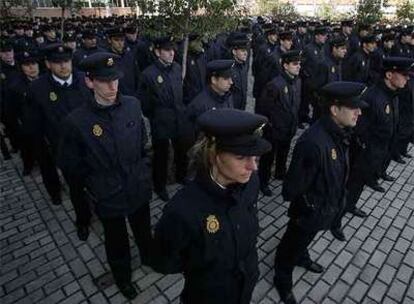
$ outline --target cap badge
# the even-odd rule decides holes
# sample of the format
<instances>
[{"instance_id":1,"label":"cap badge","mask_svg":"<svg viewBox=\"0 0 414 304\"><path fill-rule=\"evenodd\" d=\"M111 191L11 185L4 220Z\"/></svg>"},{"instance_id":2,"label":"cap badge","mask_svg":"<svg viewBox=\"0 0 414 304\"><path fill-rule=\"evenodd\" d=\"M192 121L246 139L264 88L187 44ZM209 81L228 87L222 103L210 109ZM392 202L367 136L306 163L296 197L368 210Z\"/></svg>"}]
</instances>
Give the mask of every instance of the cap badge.
<instances>
[{"instance_id":1,"label":"cap badge","mask_svg":"<svg viewBox=\"0 0 414 304\"><path fill-rule=\"evenodd\" d=\"M262 136L263 134L263 128L264 128L266 124L264 123L254 131L254 134L258 136Z\"/></svg>"},{"instance_id":2,"label":"cap badge","mask_svg":"<svg viewBox=\"0 0 414 304\"><path fill-rule=\"evenodd\" d=\"M362 61L362 65L364 68L365 64L365 61Z\"/></svg>"},{"instance_id":3,"label":"cap badge","mask_svg":"<svg viewBox=\"0 0 414 304\"><path fill-rule=\"evenodd\" d=\"M98 137L102 136L103 132L103 131L102 127L98 124L95 124L92 129L93 134L97 137Z\"/></svg>"},{"instance_id":4,"label":"cap badge","mask_svg":"<svg viewBox=\"0 0 414 304\"><path fill-rule=\"evenodd\" d=\"M50 100L54 102L57 101L58 97L56 93L52 91L52 92L49 93L49 96Z\"/></svg>"},{"instance_id":5,"label":"cap badge","mask_svg":"<svg viewBox=\"0 0 414 304\"><path fill-rule=\"evenodd\" d=\"M161 75L158 75L157 78L157 82L160 84L162 84L164 80L163 79Z\"/></svg>"},{"instance_id":6,"label":"cap badge","mask_svg":"<svg viewBox=\"0 0 414 304\"><path fill-rule=\"evenodd\" d=\"M267 50L268 53L271 53L271 49L269 47Z\"/></svg>"},{"instance_id":7,"label":"cap badge","mask_svg":"<svg viewBox=\"0 0 414 304\"><path fill-rule=\"evenodd\" d=\"M333 73L337 72L336 71L335 67L333 66L332 65L331 72Z\"/></svg>"},{"instance_id":8,"label":"cap badge","mask_svg":"<svg viewBox=\"0 0 414 304\"><path fill-rule=\"evenodd\" d=\"M191 65L195 65L195 61L193 60L191 60Z\"/></svg>"},{"instance_id":9,"label":"cap badge","mask_svg":"<svg viewBox=\"0 0 414 304\"><path fill-rule=\"evenodd\" d=\"M390 110L391 112L390 107L390 106L388 103L385 108L385 112L386 114L390 114Z\"/></svg>"},{"instance_id":10,"label":"cap badge","mask_svg":"<svg viewBox=\"0 0 414 304\"><path fill-rule=\"evenodd\" d=\"M288 94L288 88L286 85L284 88L284 93L287 94Z\"/></svg>"},{"instance_id":11,"label":"cap badge","mask_svg":"<svg viewBox=\"0 0 414 304\"><path fill-rule=\"evenodd\" d=\"M218 220L215 215L209 215L206 220L206 227L207 231L211 234L216 233L220 228L220 224Z\"/></svg>"},{"instance_id":12,"label":"cap badge","mask_svg":"<svg viewBox=\"0 0 414 304\"><path fill-rule=\"evenodd\" d=\"M29 57L29 53L28 52L24 52L24 57L27 57L25 58Z\"/></svg>"},{"instance_id":13,"label":"cap badge","mask_svg":"<svg viewBox=\"0 0 414 304\"><path fill-rule=\"evenodd\" d=\"M315 55L318 55L318 51L316 49L314 52Z\"/></svg>"},{"instance_id":14,"label":"cap badge","mask_svg":"<svg viewBox=\"0 0 414 304\"><path fill-rule=\"evenodd\" d=\"M88 56L85 54L84 53L83 58L86 58Z\"/></svg>"},{"instance_id":15,"label":"cap badge","mask_svg":"<svg viewBox=\"0 0 414 304\"><path fill-rule=\"evenodd\" d=\"M335 149L336 148L332 148L331 153L331 158L334 160L338 159L337 158L337 153Z\"/></svg>"},{"instance_id":16,"label":"cap badge","mask_svg":"<svg viewBox=\"0 0 414 304\"><path fill-rule=\"evenodd\" d=\"M109 66L109 67L113 65L114 63L113 58L108 58L107 62L107 66Z\"/></svg>"},{"instance_id":17,"label":"cap badge","mask_svg":"<svg viewBox=\"0 0 414 304\"><path fill-rule=\"evenodd\" d=\"M58 49L59 54L60 53L63 53L64 50L62 46L61 45Z\"/></svg>"}]
</instances>

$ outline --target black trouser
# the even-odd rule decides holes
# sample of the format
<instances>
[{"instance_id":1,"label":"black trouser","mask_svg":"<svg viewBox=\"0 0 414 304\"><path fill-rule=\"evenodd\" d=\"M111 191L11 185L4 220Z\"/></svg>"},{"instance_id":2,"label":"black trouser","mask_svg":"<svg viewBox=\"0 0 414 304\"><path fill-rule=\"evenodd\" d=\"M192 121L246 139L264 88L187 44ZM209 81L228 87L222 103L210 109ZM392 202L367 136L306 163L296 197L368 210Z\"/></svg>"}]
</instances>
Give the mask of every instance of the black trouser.
<instances>
[{"instance_id":1,"label":"black trouser","mask_svg":"<svg viewBox=\"0 0 414 304\"><path fill-rule=\"evenodd\" d=\"M296 224L295 219L290 219L287 226L287 229L280 242L275 256L275 277L285 290L290 290L292 287L292 274L295 266L302 260L311 260L307 248L308 246L316 235L318 231L312 231L303 228Z\"/></svg>"},{"instance_id":2,"label":"black trouser","mask_svg":"<svg viewBox=\"0 0 414 304\"><path fill-rule=\"evenodd\" d=\"M154 189L156 192L161 191L167 186L168 168L170 139L157 139L152 141L153 149L153 160L152 164L153 168L153 173ZM187 153L192 141L189 139L181 138L171 140L174 151L174 160L176 167L175 176L177 181L182 181L186 177L187 169L188 162Z\"/></svg>"},{"instance_id":3,"label":"black trouser","mask_svg":"<svg viewBox=\"0 0 414 304\"><path fill-rule=\"evenodd\" d=\"M131 257L125 217L115 217L113 218L100 218L104 228L105 248L108 262L110 266L116 284L121 287L131 282L131 267L130 263ZM137 245L139 249L142 264L149 265L150 257L152 246L152 241L150 219L150 210L149 203L146 203L128 216L129 225L132 231Z\"/></svg>"},{"instance_id":4,"label":"black trouser","mask_svg":"<svg viewBox=\"0 0 414 304\"><path fill-rule=\"evenodd\" d=\"M60 198L61 194L61 185L55 162L55 161L50 150L45 142L42 140L36 144L36 158L39 164L40 171L42 178L43 182L48 193L52 199Z\"/></svg>"},{"instance_id":5,"label":"black trouser","mask_svg":"<svg viewBox=\"0 0 414 304\"><path fill-rule=\"evenodd\" d=\"M75 213L76 217L76 227L85 226L89 226L91 217L91 213L89 203L86 198L86 196L83 183L77 178L71 178L65 175L65 179L69 187L69 193L70 199L74 208Z\"/></svg>"},{"instance_id":6,"label":"black trouser","mask_svg":"<svg viewBox=\"0 0 414 304\"><path fill-rule=\"evenodd\" d=\"M272 150L269 152L261 156L259 162L259 173L258 171L261 186L268 186L271 174L273 162L275 161L275 176L280 175L284 175L286 171L286 165L290 147L291 139L284 141L275 141L271 142L272 144Z\"/></svg>"}]
</instances>

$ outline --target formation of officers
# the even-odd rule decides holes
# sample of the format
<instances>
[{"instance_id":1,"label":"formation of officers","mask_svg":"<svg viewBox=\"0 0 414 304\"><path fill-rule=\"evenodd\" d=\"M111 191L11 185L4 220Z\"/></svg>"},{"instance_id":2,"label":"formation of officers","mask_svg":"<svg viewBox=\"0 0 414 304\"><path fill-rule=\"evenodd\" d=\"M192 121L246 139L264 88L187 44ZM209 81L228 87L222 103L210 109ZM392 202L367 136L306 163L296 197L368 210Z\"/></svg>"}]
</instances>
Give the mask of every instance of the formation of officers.
<instances>
[{"instance_id":1,"label":"formation of officers","mask_svg":"<svg viewBox=\"0 0 414 304\"><path fill-rule=\"evenodd\" d=\"M345 241L341 220L346 211L360 218L368 215L356 205L365 185L380 193L385 191L378 181L394 181L386 171L391 161L403 164L411 157L407 151L414 137L414 81L410 76L414 71L414 27L410 25L393 26L356 24L350 19L337 24L315 21L280 22L259 17L242 21L236 31L219 34L210 39L194 33L189 35L187 62L182 66L184 42L169 36L150 37L139 31L139 20L124 17L94 18L81 17L67 20L63 37L58 30L60 23L58 19L2 20L1 41L1 146L4 159L19 151L23 162L23 175L29 175L37 164L52 204L61 205L62 176L68 186L76 217L77 235L82 242L88 239L92 210L103 224L106 254L115 282L124 296L132 300L138 294L131 280L130 250L126 222L126 218L140 251L141 263L163 273L184 273L185 285L181 297L182 303L249 303L259 274L256 242L259 229L256 203L260 192L266 196L273 196L269 183L272 178L283 181L283 199L289 203L289 223L275 254L274 284L284 303L296 303L292 288L292 273L295 265L320 274L325 269L310 258L307 248L318 231L330 230L334 238ZM169 201L153 234L150 221L150 203L153 190L162 201ZM246 111L250 61L252 66L255 115ZM171 178L184 186L170 199L166 186ZM306 129L296 142L289 168L286 163L297 128ZM173 177L169 177L170 159L174 162Z\"/></svg>"}]
</instances>

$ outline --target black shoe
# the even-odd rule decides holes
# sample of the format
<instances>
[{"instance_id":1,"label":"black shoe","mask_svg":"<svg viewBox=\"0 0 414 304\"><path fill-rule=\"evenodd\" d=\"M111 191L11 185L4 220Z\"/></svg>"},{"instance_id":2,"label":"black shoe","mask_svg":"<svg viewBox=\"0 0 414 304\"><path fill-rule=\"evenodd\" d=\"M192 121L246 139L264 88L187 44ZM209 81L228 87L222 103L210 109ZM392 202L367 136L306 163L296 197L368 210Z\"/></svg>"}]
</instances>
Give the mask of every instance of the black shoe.
<instances>
[{"instance_id":1,"label":"black shoe","mask_svg":"<svg viewBox=\"0 0 414 304\"><path fill-rule=\"evenodd\" d=\"M119 287L120 291L127 299L131 300L137 297L138 293L136 289L135 288L132 283L130 283L121 287Z\"/></svg>"},{"instance_id":2,"label":"black shoe","mask_svg":"<svg viewBox=\"0 0 414 304\"><path fill-rule=\"evenodd\" d=\"M373 184L367 184L367 186L371 188L375 191L383 193L385 192L385 189L377 183Z\"/></svg>"},{"instance_id":3,"label":"black shoe","mask_svg":"<svg viewBox=\"0 0 414 304\"><path fill-rule=\"evenodd\" d=\"M280 284L276 278L274 280L274 285L279 294L280 297L282 301L286 304L296 304L298 303L293 293L291 288L287 288L282 285L284 284Z\"/></svg>"},{"instance_id":4,"label":"black shoe","mask_svg":"<svg viewBox=\"0 0 414 304\"><path fill-rule=\"evenodd\" d=\"M156 191L156 193L162 201L166 202L169 201L169 197L168 193L166 189L164 189L160 191Z\"/></svg>"},{"instance_id":5,"label":"black shoe","mask_svg":"<svg viewBox=\"0 0 414 304\"><path fill-rule=\"evenodd\" d=\"M342 241L346 241L345 235L344 234L342 230L338 228L335 228L330 230L332 234L337 240Z\"/></svg>"},{"instance_id":6,"label":"black shoe","mask_svg":"<svg viewBox=\"0 0 414 304\"><path fill-rule=\"evenodd\" d=\"M303 261L298 261L300 262L296 265L302 267L311 272L316 273L322 273L324 270L323 266L317 263L310 260L307 260Z\"/></svg>"},{"instance_id":7,"label":"black shoe","mask_svg":"<svg viewBox=\"0 0 414 304\"><path fill-rule=\"evenodd\" d=\"M60 205L62 204L62 200L60 195L56 195L56 196L51 197L52 204L55 205Z\"/></svg>"},{"instance_id":8,"label":"black shoe","mask_svg":"<svg viewBox=\"0 0 414 304\"><path fill-rule=\"evenodd\" d=\"M352 209L347 211L357 217L363 218L367 217L367 213L358 208L354 208Z\"/></svg>"},{"instance_id":9,"label":"black shoe","mask_svg":"<svg viewBox=\"0 0 414 304\"><path fill-rule=\"evenodd\" d=\"M413 157L412 155L407 152L404 152L400 154L402 155L402 156L406 158L410 158L409 159Z\"/></svg>"},{"instance_id":10,"label":"black shoe","mask_svg":"<svg viewBox=\"0 0 414 304\"><path fill-rule=\"evenodd\" d=\"M391 182L395 181L395 178L385 173L381 175L381 177L384 181Z\"/></svg>"},{"instance_id":11,"label":"black shoe","mask_svg":"<svg viewBox=\"0 0 414 304\"><path fill-rule=\"evenodd\" d=\"M79 240L84 241L86 241L88 239L89 233L89 229L87 225L82 225L77 227L77 233Z\"/></svg>"},{"instance_id":12,"label":"black shoe","mask_svg":"<svg viewBox=\"0 0 414 304\"><path fill-rule=\"evenodd\" d=\"M262 186L261 188L261 192L262 192L264 196L268 196L269 197L273 195L273 193L270 189L269 186Z\"/></svg>"},{"instance_id":13,"label":"black shoe","mask_svg":"<svg viewBox=\"0 0 414 304\"><path fill-rule=\"evenodd\" d=\"M402 159L402 157L400 156L396 156L398 157L394 157L393 160L398 163L401 164L406 164L406 161Z\"/></svg>"}]
</instances>

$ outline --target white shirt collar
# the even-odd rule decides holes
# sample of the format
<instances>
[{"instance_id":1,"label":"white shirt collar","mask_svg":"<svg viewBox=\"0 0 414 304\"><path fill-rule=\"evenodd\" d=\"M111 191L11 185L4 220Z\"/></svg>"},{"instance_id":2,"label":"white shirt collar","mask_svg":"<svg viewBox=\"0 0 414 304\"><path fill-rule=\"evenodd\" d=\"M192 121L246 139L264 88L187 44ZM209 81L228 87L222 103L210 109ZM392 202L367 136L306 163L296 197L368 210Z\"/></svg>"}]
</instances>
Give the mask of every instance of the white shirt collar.
<instances>
[{"instance_id":1,"label":"white shirt collar","mask_svg":"<svg viewBox=\"0 0 414 304\"><path fill-rule=\"evenodd\" d=\"M68 79L64 80L58 77L53 74L52 75L53 79L61 85L63 86L65 82L69 86L71 85L73 81L73 77L72 74L70 75Z\"/></svg>"}]
</instances>

